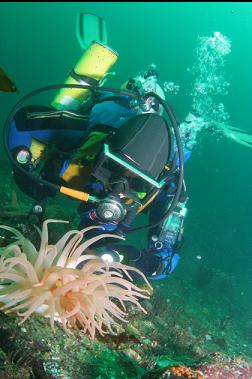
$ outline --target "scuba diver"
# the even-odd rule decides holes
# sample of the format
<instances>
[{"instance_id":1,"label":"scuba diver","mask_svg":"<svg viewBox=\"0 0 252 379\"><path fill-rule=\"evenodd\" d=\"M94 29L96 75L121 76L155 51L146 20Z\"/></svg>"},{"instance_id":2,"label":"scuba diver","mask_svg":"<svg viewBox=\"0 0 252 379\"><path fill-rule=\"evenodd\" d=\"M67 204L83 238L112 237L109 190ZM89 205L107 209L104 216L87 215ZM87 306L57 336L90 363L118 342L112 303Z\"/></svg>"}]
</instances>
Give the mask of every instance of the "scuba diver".
<instances>
[{"instance_id":1,"label":"scuba diver","mask_svg":"<svg viewBox=\"0 0 252 379\"><path fill-rule=\"evenodd\" d=\"M84 53L64 85L49 86L35 91L21 99L11 112L5 124L4 138L6 152L12 164L14 179L22 191L35 200L28 217L31 224L43 221L47 198L55 196L59 192L82 201L79 207L80 223L79 228L96 225L103 227L91 231L96 235L105 231L126 238L128 234L143 229L148 229L148 244L144 250L131 245L116 244L107 239L95 246L98 255L109 261L116 260L138 268L150 279L163 279L171 274L180 260L179 253L183 240L184 221L186 213L187 194L184 179L184 161L188 159L190 154L181 141L175 111L164 99L164 93L158 82L158 75L155 65L150 65L145 71L130 79L118 90L101 86L108 71L117 59L117 53L104 44L94 41ZM36 94L51 89L59 89L50 106L34 105L23 106L24 102ZM132 223L140 212L149 212L149 224L136 228L132 228ZM162 115L168 114L168 120Z\"/></svg>"},{"instance_id":2,"label":"scuba diver","mask_svg":"<svg viewBox=\"0 0 252 379\"><path fill-rule=\"evenodd\" d=\"M214 125L215 120L208 121L209 99L205 100L205 95L199 89L199 78L208 82L202 75L206 72L202 68L196 80L192 110L183 123L179 124L174 109L166 102L164 93L158 82L158 75L155 65L150 65L145 71L130 79L119 89L102 87L110 70L117 59L117 53L108 47L105 30L101 30L97 36L99 41L85 40L82 45L86 49L75 67L70 73L64 85L52 85L32 92L19 101L7 119L4 130L4 142L6 152L12 164L15 181L23 192L35 200L28 218L30 223L42 222L45 213L46 199L54 196L59 192L81 201L79 208L80 222L79 228L96 225L104 228L91 230L95 234L106 231L125 238L131 233L148 228L148 242L146 248L141 249L131 245L115 244L108 239L95 245L97 254L108 261L116 260L138 268L150 279L162 279L168 277L175 269L180 259L179 252L183 242L184 221L186 216L187 193L184 178L184 164L190 156L199 132ZM35 105L23 106L24 102L35 95L53 89L58 89L57 94L49 106ZM149 223L133 229L132 223L141 212L148 213ZM84 19L90 23L96 16L88 14L80 14L78 25L79 39L87 33L80 29ZM216 67L220 56L229 51L221 49L216 59ZM96 20L99 27L105 28L104 22ZM213 40L205 39L204 44L213 44ZM211 47L209 54L216 52Z\"/></svg>"}]
</instances>

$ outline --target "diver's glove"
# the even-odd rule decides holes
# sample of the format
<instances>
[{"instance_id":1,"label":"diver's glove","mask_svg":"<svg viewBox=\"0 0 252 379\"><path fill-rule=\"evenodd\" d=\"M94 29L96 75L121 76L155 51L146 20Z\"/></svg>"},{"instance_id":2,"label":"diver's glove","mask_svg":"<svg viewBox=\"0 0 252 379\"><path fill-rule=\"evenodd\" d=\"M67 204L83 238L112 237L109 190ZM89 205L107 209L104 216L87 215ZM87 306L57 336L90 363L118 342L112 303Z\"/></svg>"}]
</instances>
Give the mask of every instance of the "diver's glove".
<instances>
[{"instance_id":1,"label":"diver's glove","mask_svg":"<svg viewBox=\"0 0 252 379\"><path fill-rule=\"evenodd\" d=\"M154 280L163 279L170 275L175 269L179 262L180 258L179 254L174 250L166 249L162 249L155 253L155 257L159 257L159 264L155 272L153 272L150 278L151 279L156 279Z\"/></svg>"},{"instance_id":2,"label":"diver's glove","mask_svg":"<svg viewBox=\"0 0 252 379\"><path fill-rule=\"evenodd\" d=\"M157 243L154 238L149 240L149 251L159 259L159 264L155 271L152 274L150 278L153 279L161 279L165 278L174 271L176 267L179 262L180 258L178 251L181 247L183 243L183 238L182 233L175 243L172 246L169 239L164 239L161 243Z\"/></svg>"}]
</instances>

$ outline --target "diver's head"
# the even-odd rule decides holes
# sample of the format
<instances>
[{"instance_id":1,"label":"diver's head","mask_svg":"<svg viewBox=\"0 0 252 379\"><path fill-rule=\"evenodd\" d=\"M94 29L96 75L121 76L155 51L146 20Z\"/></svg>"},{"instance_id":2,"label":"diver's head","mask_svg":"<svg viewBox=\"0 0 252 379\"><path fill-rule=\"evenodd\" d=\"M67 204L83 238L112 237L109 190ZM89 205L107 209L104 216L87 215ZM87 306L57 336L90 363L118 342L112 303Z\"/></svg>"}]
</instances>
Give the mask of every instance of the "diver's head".
<instances>
[{"instance_id":1,"label":"diver's head","mask_svg":"<svg viewBox=\"0 0 252 379\"><path fill-rule=\"evenodd\" d=\"M165 101L165 93L161 87L158 83L158 75L155 64L150 64L145 71L130 79L121 86L121 89L131 90L129 91L135 92L142 96L144 100L139 108L139 114L146 113L156 113L162 116L163 110L163 106L159 104L158 99L151 97L144 97L148 93L153 92L159 96Z\"/></svg>"}]
</instances>

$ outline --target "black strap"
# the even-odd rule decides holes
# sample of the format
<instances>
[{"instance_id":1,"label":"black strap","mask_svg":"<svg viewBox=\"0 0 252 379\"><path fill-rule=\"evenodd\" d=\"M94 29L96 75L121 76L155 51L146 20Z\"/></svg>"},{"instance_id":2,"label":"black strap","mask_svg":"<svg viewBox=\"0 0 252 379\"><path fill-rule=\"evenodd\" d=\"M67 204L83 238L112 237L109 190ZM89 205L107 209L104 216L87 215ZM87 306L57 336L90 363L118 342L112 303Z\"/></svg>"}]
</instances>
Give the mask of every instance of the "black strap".
<instances>
[{"instance_id":1,"label":"black strap","mask_svg":"<svg viewBox=\"0 0 252 379\"><path fill-rule=\"evenodd\" d=\"M77 74L74 70L75 69L72 69L69 74L71 77L81 84L81 82L86 82L84 83L93 86L98 86L99 84L99 80L89 77L89 76Z\"/></svg>"}]
</instances>

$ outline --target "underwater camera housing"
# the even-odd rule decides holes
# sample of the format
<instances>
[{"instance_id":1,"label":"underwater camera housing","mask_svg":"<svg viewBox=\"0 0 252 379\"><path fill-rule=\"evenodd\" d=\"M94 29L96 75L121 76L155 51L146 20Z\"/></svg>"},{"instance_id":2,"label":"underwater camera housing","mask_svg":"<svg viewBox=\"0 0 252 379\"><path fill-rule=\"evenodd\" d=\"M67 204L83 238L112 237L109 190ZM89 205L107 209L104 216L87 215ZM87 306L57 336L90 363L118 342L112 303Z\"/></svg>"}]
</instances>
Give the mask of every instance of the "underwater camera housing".
<instances>
[{"instance_id":1,"label":"underwater camera housing","mask_svg":"<svg viewBox=\"0 0 252 379\"><path fill-rule=\"evenodd\" d=\"M114 133L108 143L104 143L104 148L99 157L91 175L103 183L108 193L107 197L97 204L97 214L100 219L104 221L118 222L127 217L129 210L132 206L125 205L123 198L129 199L139 206L142 204L140 199L145 198L150 194L153 189L157 191L165 184L164 175L165 167L170 158L173 142L173 137L164 118L155 114L142 114L134 117L124 123L119 130Z\"/></svg>"},{"instance_id":2,"label":"underwater camera housing","mask_svg":"<svg viewBox=\"0 0 252 379\"><path fill-rule=\"evenodd\" d=\"M99 180L110 190L114 188L114 185L121 183L121 187L124 187L125 196L135 201L137 192L146 193L150 192L153 187L160 188L164 185L163 174L165 166L170 159L173 143L173 136L169 128L165 119L161 116L154 114L142 114L134 117L124 123L120 129L115 132L110 139L108 144L104 144L104 149L101 153L95 166L92 175Z\"/></svg>"}]
</instances>

